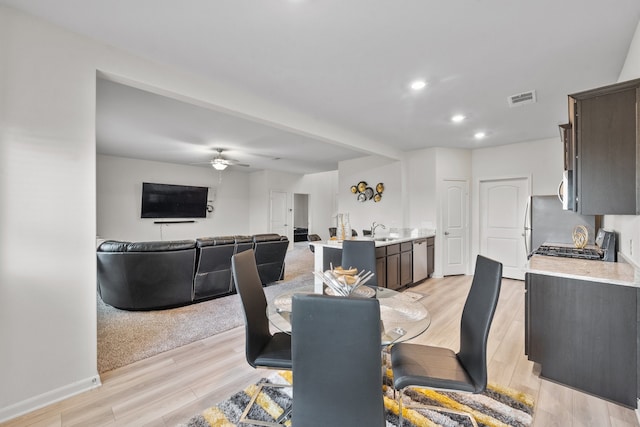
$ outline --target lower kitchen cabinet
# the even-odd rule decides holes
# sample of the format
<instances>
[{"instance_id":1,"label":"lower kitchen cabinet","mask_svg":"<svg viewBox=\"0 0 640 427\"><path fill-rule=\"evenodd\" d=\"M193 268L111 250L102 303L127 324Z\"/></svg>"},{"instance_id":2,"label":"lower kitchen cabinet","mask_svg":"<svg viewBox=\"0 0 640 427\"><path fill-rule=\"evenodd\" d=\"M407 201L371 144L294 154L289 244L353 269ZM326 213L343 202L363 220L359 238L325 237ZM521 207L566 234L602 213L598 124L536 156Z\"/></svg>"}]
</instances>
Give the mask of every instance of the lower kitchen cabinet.
<instances>
[{"instance_id":1,"label":"lower kitchen cabinet","mask_svg":"<svg viewBox=\"0 0 640 427\"><path fill-rule=\"evenodd\" d=\"M386 270L386 287L390 289L397 289L401 287L400 280L400 245L398 244L387 245Z\"/></svg>"},{"instance_id":2,"label":"lower kitchen cabinet","mask_svg":"<svg viewBox=\"0 0 640 427\"><path fill-rule=\"evenodd\" d=\"M377 282L379 287L386 287L386 270L387 272L386 266L387 262L386 257L386 247L382 246L380 247L376 247L376 272Z\"/></svg>"},{"instance_id":3,"label":"lower kitchen cabinet","mask_svg":"<svg viewBox=\"0 0 640 427\"><path fill-rule=\"evenodd\" d=\"M400 256L400 287L410 285L413 281L413 242L403 242L400 246L401 251Z\"/></svg>"},{"instance_id":4,"label":"lower kitchen cabinet","mask_svg":"<svg viewBox=\"0 0 640 427\"><path fill-rule=\"evenodd\" d=\"M638 375L638 288L600 282L565 278L557 276L527 273L525 281L525 351L529 359L541 365L541 376L629 407L636 407L639 388Z\"/></svg>"},{"instance_id":5,"label":"lower kitchen cabinet","mask_svg":"<svg viewBox=\"0 0 640 427\"><path fill-rule=\"evenodd\" d=\"M386 287L392 289L397 289L413 285L413 240L396 243L391 243L384 245L376 246L375 250L376 258L376 267L377 285L380 287ZM323 271L330 269L331 263L334 267L341 265L341 260L342 248L337 246L333 247L329 246L322 246L323 253L322 264ZM433 272L434 237L429 237L427 240L427 254L428 264L427 269L429 277Z\"/></svg>"}]
</instances>

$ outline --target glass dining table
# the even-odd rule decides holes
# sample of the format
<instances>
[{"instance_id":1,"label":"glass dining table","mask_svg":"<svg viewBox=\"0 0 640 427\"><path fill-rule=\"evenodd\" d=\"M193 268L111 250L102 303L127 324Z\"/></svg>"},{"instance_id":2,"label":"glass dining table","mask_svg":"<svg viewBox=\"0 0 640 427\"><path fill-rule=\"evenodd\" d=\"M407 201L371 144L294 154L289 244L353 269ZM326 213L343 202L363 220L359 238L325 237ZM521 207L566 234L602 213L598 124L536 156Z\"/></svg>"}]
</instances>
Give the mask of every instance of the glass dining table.
<instances>
[{"instance_id":1,"label":"glass dining table","mask_svg":"<svg viewBox=\"0 0 640 427\"><path fill-rule=\"evenodd\" d=\"M427 308L419 301L413 297L417 294L408 295L386 288L362 286L359 293L351 297L376 297L380 303L380 312L382 327L381 345L386 346L411 339L423 333L430 326L431 318ZM291 303L293 294L299 293L308 294L314 293L314 286L310 285L283 292L267 300L267 315L272 325L279 331L290 333L291 329L290 316L292 307Z\"/></svg>"}]
</instances>

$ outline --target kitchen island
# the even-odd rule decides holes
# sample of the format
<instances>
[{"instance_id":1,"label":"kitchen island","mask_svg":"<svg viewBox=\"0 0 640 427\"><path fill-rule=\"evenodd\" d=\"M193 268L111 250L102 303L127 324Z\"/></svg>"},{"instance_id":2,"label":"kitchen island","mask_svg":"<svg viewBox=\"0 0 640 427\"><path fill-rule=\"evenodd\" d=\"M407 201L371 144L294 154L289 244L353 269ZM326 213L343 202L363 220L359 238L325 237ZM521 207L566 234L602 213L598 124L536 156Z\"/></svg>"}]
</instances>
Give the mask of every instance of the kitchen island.
<instances>
[{"instance_id":1,"label":"kitchen island","mask_svg":"<svg viewBox=\"0 0 640 427\"><path fill-rule=\"evenodd\" d=\"M363 240L374 241L376 249L376 273L378 280L378 286L393 289L409 286L422 280L433 273L435 230L418 233L413 233L406 236L387 236L376 238L358 237L353 240ZM338 240L310 242L314 247L314 271L325 271L330 268L330 265L337 266L341 265L342 247L342 242ZM415 267L418 267L417 263L424 264L426 271L423 276L414 275ZM414 245L422 245L426 246L426 252L414 252ZM316 277L315 282L316 290L322 289L322 282ZM419 259L414 259L415 255Z\"/></svg>"},{"instance_id":2,"label":"kitchen island","mask_svg":"<svg viewBox=\"0 0 640 427\"><path fill-rule=\"evenodd\" d=\"M525 278L525 353L529 359L540 364L541 376L629 407L636 407L640 389L638 332L640 287L639 273L630 264L552 257L536 255L530 259Z\"/></svg>"}]
</instances>

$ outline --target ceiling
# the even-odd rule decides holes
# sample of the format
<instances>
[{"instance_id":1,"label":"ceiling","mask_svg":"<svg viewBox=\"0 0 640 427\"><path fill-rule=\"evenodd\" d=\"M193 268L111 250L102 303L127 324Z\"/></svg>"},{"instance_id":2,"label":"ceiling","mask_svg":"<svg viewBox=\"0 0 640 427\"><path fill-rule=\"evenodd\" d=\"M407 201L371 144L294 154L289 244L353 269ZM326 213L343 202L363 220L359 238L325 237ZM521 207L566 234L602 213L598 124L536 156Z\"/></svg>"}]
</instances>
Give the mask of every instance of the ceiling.
<instances>
[{"instance_id":1,"label":"ceiling","mask_svg":"<svg viewBox=\"0 0 640 427\"><path fill-rule=\"evenodd\" d=\"M317 131L309 132L247 116L242 111L230 112L191 104L99 79L97 113L98 153L186 164L205 163L215 155L215 148L226 148L224 155L252 165L238 170L272 169L300 173L337 169L337 161L375 153L383 146L404 152L429 147L477 148L560 136L557 125L567 120L566 94L616 82L640 17L640 0L535 0L401 0L187 0L178 2L165 0L0 0L0 4L11 6L135 54L192 72L300 114L305 120L326 123L373 144L369 147ZM509 108L507 97L535 89L538 102ZM427 81L426 89L414 91L408 87L415 78ZM459 125L449 121L454 113L468 117ZM472 136L480 130L487 136L479 141Z\"/></svg>"}]
</instances>

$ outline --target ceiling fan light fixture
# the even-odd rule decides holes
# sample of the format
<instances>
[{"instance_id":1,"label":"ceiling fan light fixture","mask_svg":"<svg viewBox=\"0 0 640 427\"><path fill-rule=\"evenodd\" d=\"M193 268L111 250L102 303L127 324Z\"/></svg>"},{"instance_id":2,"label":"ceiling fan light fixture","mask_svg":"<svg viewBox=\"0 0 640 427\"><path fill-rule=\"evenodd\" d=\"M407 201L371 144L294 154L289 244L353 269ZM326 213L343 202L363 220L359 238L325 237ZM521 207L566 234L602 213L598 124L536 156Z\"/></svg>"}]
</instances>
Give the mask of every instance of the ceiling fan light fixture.
<instances>
[{"instance_id":1,"label":"ceiling fan light fixture","mask_svg":"<svg viewBox=\"0 0 640 427\"><path fill-rule=\"evenodd\" d=\"M417 80L413 82L412 82L410 86L412 90L417 91L421 90L425 88L427 84L424 80Z\"/></svg>"},{"instance_id":2,"label":"ceiling fan light fixture","mask_svg":"<svg viewBox=\"0 0 640 427\"><path fill-rule=\"evenodd\" d=\"M215 159L211 161L211 164L213 168L219 171L225 170L226 169L228 165L221 159Z\"/></svg>"}]
</instances>

